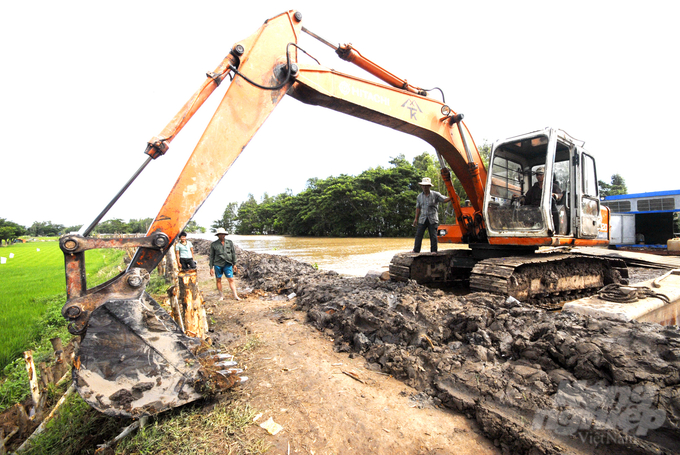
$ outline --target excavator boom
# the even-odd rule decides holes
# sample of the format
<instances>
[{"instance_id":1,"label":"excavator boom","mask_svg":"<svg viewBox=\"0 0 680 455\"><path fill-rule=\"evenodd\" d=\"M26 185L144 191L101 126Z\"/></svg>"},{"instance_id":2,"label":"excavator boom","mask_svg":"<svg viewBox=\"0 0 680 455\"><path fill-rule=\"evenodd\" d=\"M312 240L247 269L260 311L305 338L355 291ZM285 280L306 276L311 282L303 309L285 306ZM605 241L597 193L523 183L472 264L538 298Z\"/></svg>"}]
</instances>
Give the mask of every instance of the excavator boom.
<instances>
[{"instance_id":1,"label":"excavator boom","mask_svg":"<svg viewBox=\"0 0 680 455\"><path fill-rule=\"evenodd\" d=\"M66 235L60 241L65 260L68 299L62 310L71 332L83 337L73 376L78 390L89 404L107 414L133 416L156 413L198 399L207 382L230 386L237 380L231 375L217 375L206 349L200 341L185 335L145 290L150 272L157 266L176 238L286 94L304 103L334 110L420 138L434 147L442 162L442 174L452 201L458 224L448 228L456 240L485 242L486 223L483 213L489 198L485 191L489 176L473 139L463 121L463 115L455 112L446 104L427 96L428 92L407 82L366 58L350 45L334 46L303 27L301 13L289 11L266 21L253 35L236 44L161 133L149 141L145 152L149 157L133 180L149 162L165 154L171 142L207 98L228 75L233 78L222 100L144 238L98 240L87 235L115 201L80 235ZM134 246L138 248L127 269L107 283L88 289L85 277L84 251L92 248ZM333 47L339 56L365 70L383 82L376 82L345 74L318 65L299 62L299 39L303 31ZM448 166L461 182L471 206L463 207L451 184Z\"/></svg>"},{"instance_id":2,"label":"excavator boom","mask_svg":"<svg viewBox=\"0 0 680 455\"><path fill-rule=\"evenodd\" d=\"M156 413L200 398L206 380L215 383L215 370L206 359L206 347L198 340L185 335L168 315L145 291L150 272L157 266L179 233L203 203L286 93L305 103L322 106L420 137L432 145L452 166L469 194L475 194L475 210L481 210L486 172L470 134L462 122L462 118L441 102L428 98L425 91L411 85L367 59L349 44L335 48L341 57L358 65L389 85L365 80L316 65L298 63L298 40L303 30L301 13L290 11L266 21L253 35L237 43L160 134L149 141L145 153L150 157L127 186L150 161L165 155L172 141L209 96L229 74L233 78L220 104L144 238L100 240L87 236L114 202L80 235L68 235L59 240L65 259L68 300L62 310L71 332L82 337L74 375L77 390L90 405L110 415L136 416ZM138 248L127 269L110 281L91 289L87 289L84 254L90 248L137 246ZM221 381L231 386L236 380L232 378Z\"/></svg>"}]
</instances>

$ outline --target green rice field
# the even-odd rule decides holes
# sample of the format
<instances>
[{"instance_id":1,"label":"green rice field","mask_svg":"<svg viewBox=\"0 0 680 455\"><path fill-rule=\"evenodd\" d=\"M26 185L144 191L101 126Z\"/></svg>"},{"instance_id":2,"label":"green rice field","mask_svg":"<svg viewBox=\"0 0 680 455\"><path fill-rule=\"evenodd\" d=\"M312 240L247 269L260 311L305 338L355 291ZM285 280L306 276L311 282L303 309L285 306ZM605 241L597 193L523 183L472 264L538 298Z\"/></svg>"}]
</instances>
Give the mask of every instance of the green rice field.
<instances>
[{"instance_id":1,"label":"green rice field","mask_svg":"<svg viewBox=\"0 0 680 455\"><path fill-rule=\"evenodd\" d=\"M65 303L65 282L64 257L57 241L47 241L18 244L0 248L0 265L0 369L19 356L25 350L29 349L32 343L39 335L39 321L54 304L55 299ZM123 250L92 250L86 252L86 264L88 279L88 288L101 283L118 273L116 265L122 265ZM68 325L64 319L64 326Z\"/></svg>"}]
</instances>

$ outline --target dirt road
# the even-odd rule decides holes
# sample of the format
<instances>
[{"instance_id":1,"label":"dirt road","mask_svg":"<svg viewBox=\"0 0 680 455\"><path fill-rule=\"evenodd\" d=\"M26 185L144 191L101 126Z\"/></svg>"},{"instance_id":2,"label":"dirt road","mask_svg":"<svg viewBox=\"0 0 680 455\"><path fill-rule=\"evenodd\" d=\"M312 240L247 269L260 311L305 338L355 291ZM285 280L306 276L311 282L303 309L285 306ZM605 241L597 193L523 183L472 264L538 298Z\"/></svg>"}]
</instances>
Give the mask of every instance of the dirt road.
<instances>
[{"instance_id":1,"label":"dirt road","mask_svg":"<svg viewBox=\"0 0 680 455\"><path fill-rule=\"evenodd\" d=\"M328 454L496 454L501 452L488 439L481 435L474 421L434 404L430 397L387 375L368 369L366 360L361 356L335 352L333 335L317 330L305 322L307 313L292 310L296 299L271 300L282 297L262 292L250 292L237 280L242 300L218 301L214 282L208 275L207 259L198 255L199 280L210 316L215 344L223 345L234 355L249 378L236 394L262 412L261 422L271 419L284 428L278 434L271 435L261 430L267 441L273 446L269 453Z\"/></svg>"}]
</instances>

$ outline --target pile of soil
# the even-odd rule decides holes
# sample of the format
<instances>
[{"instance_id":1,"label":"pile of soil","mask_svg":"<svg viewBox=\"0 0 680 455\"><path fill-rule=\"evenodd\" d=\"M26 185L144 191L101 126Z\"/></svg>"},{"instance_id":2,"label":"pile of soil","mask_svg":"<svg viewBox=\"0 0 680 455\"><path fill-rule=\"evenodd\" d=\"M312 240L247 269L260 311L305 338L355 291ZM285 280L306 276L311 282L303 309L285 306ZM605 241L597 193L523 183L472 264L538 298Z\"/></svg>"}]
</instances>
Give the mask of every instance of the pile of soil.
<instances>
[{"instance_id":1,"label":"pile of soil","mask_svg":"<svg viewBox=\"0 0 680 455\"><path fill-rule=\"evenodd\" d=\"M371 370L393 376L426 395L434 404L456 410L476 420L484 433L506 453L587 453L654 454L676 452L680 444L680 329L636 322L625 323L567 313L548 312L502 296L480 293L458 296L439 290L433 290L414 283L383 282L373 278L346 278L332 272L318 272L310 265L285 257L238 250L239 284L288 295L296 293L294 308L306 313L308 323L334 339L336 351L362 355ZM194 241L195 251L202 253L209 242Z\"/></svg>"}]
</instances>

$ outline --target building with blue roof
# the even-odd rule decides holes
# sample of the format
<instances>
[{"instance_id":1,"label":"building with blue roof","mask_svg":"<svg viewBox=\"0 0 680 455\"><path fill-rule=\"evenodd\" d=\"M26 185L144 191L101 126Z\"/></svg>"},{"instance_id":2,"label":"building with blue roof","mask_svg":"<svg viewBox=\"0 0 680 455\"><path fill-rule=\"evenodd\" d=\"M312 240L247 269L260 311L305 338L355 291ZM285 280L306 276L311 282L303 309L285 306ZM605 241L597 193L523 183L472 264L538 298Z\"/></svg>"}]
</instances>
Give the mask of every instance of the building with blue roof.
<instances>
[{"instance_id":1,"label":"building with blue roof","mask_svg":"<svg viewBox=\"0 0 680 455\"><path fill-rule=\"evenodd\" d=\"M669 239L680 236L680 190L676 190L609 196L602 198L602 204L610 208L611 214L612 244L619 245L630 245L634 244L665 247Z\"/></svg>"}]
</instances>

